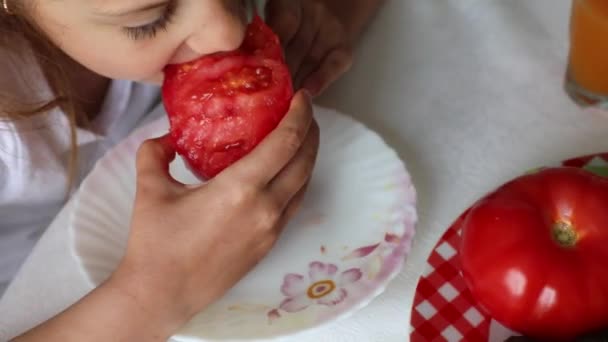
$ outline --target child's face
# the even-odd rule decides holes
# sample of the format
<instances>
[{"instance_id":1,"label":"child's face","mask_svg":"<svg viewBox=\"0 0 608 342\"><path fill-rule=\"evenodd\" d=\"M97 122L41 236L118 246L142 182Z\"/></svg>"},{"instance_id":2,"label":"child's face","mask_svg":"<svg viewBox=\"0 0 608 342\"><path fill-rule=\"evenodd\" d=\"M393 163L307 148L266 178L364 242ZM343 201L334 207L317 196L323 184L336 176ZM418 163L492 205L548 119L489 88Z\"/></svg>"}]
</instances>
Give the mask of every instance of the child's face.
<instances>
[{"instance_id":1,"label":"child's face","mask_svg":"<svg viewBox=\"0 0 608 342\"><path fill-rule=\"evenodd\" d=\"M93 71L109 78L156 82L162 81L162 69L168 64L185 62L213 52L232 50L238 47L243 40L246 22L244 0L63 0L37 0L34 9L33 17L55 44L76 61Z\"/></svg>"}]
</instances>

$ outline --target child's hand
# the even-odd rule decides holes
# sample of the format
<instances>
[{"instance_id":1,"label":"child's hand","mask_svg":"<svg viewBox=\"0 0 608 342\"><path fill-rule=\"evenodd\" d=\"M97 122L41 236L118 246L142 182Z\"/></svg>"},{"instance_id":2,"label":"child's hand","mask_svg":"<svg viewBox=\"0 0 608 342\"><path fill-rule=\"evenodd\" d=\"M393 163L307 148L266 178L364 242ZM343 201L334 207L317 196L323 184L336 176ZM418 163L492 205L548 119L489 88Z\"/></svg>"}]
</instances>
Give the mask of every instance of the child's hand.
<instances>
[{"instance_id":1,"label":"child's hand","mask_svg":"<svg viewBox=\"0 0 608 342\"><path fill-rule=\"evenodd\" d=\"M311 92L314 96L318 95L350 68L352 64L351 46L353 37L348 33L344 22L331 11L323 0L269 0L266 8L268 25L278 34L285 49L286 59L294 80L295 89L304 88Z\"/></svg>"},{"instance_id":2,"label":"child's hand","mask_svg":"<svg viewBox=\"0 0 608 342\"><path fill-rule=\"evenodd\" d=\"M137 190L129 240L125 256L113 278L124 279L115 281L146 310L166 310L168 315L164 320L183 324L195 314L225 293L266 255L277 240L280 233L301 202L315 163L319 142L319 130L313 118L308 96L301 92L294 97L289 111L278 127L265 138L252 152L203 185L194 188L178 183L168 174L168 166L175 153L163 144L162 138L145 142L139 150L137 158Z\"/></svg>"}]
</instances>

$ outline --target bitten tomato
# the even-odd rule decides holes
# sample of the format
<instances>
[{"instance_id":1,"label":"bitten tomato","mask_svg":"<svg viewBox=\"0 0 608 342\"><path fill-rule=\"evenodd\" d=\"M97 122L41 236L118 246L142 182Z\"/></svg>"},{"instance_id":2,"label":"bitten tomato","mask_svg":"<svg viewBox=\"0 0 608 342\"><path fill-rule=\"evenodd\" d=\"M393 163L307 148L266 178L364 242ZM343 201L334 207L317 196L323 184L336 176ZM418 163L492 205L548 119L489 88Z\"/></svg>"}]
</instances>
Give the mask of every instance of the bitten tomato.
<instances>
[{"instance_id":1,"label":"bitten tomato","mask_svg":"<svg viewBox=\"0 0 608 342\"><path fill-rule=\"evenodd\" d=\"M209 179L248 153L269 133L276 127L287 111L293 94L291 77L284 61L278 38L257 15L247 29L245 40L238 50L205 56L197 60L183 64L166 66L165 79L162 91L164 104L170 120L170 139L178 152L197 175L203 178Z\"/></svg>"},{"instance_id":2,"label":"bitten tomato","mask_svg":"<svg viewBox=\"0 0 608 342\"><path fill-rule=\"evenodd\" d=\"M581 169L566 167L544 169L539 172L522 176L504 185L475 204L464 219L460 255L464 278L474 297L489 314L504 325L527 336L557 340L569 339L582 334L608 325L608 180Z\"/></svg>"}]
</instances>

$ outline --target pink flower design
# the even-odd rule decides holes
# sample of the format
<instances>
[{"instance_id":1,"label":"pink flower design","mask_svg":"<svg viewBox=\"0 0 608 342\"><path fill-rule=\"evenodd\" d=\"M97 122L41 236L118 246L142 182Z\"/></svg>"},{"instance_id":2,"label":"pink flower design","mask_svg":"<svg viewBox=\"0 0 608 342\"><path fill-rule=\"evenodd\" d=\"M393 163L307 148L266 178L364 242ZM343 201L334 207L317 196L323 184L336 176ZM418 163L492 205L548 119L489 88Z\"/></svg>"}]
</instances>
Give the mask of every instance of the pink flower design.
<instances>
[{"instance_id":1,"label":"pink flower design","mask_svg":"<svg viewBox=\"0 0 608 342\"><path fill-rule=\"evenodd\" d=\"M385 236L385 242L392 245L396 245L400 243L401 242L401 238L397 235L389 233L386 233Z\"/></svg>"},{"instance_id":2,"label":"pink flower design","mask_svg":"<svg viewBox=\"0 0 608 342\"><path fill-rule=\"evenodd\" d=\"M341 303L348 295L348 287L359 280L362 276L361 270L357 268L350 269L338 274L338 269L336 265L319 262L312 262L309 266L308 278L299 274L287 274L284 279L281 289L282 293L287 297L278 307L287 312L297 312L303 310L313 304L317 304L331 306Z\"/></svg>"},{"instance_id":3,"label":"pink flower design","mask_svg":"<svg viewBox=\"0 0 608 342\"><path fill-rule=\"evenodd\" d=\"M268 322L271 324L275 321L281 317L280 312L279 313L278 309L273 309L267 313L268 318Z\"/></svg>"},{"instance_id":4,"label":"pink flower design","mask_svg":"<svg viewBox=\"0 0 608 342\"><path fill-rule=\"evenodd\" d=\"M356 249L348 255L343 258L344 261L353 259L362 258L368 256L376 250L380 245L380 243L376 244L362 247Z\"/></svg>"},{"instance_id":5,"label":"pink flower design","mask_svg":"<svg viewBox=\"0 0 608 342\"><path fill-rule=\"evenodd\" d=\"M390 252L400 244L401 239L397 234L385 233L384 241L372 245L361 247L356 249L349 254L342 258L345 261L355 259L368 257L374 253L378 254L382 256L388 252Z\"/></svg>"}]
</instances>

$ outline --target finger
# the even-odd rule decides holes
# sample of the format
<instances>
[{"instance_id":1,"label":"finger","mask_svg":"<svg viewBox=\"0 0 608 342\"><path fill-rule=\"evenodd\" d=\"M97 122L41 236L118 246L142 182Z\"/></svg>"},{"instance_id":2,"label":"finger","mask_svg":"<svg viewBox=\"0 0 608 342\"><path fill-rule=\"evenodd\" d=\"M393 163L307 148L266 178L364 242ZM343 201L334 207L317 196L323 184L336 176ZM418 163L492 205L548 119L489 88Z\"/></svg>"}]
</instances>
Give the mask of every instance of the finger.
<instances>
[{"instance_id":1,"label":"finger","mask_svg":"<svg viewBox=\"0 0 608 342\"><path fill-rule=\"evenodd\" d=\"M310 92L312 96L317 96L324 91L334 82L351 68L353 63L352 55L349 48L338 48L331 51L323 61L320 67L305 79L302 84L302 88Z\"/></svg>"},{"instance_id":2,"label":"finger","mask_svg":"<svg viewBox=\"0 0 608 342\"><path fill-rule=\"evenodd\" d=\"M281 217L277 225L276 224L277 233L280 234L288 223L295 215L300 209L306 193L308 189L310 182L307 182L292 198L288 204Z\"/></svg>"},{"instance_id":3,"label":"finger","mask_svg":"<svg viewBox=\"0 0 608 342\"><path fill-rule=\"evenodd\" d=\"M286 61L292 75L295 75L299 69L304 59L308 54L316 38L321 22L322 7L315 3L310 3L304 6L302 20L298 31L286 49Z\"/></svg>"},{"instance_id":4,"label":"finger","mask_svg":"<svg viewBox=\"0 0 608 342\"><path fill-rule=\"evenodd\" d=\"M268 190L272 198L279 203L288 203L291 199L306 182L310 179L317 157L319 145L319 129L317 123L313 121L306 139L298 152L294 157L278 175L270 182Z\"/></svg>"},{"instance_id":5,"label":"finger","mask_svg":"<svg viewBox=\"0 0 608 342\"><path fill-rule=\"evenodd\" d=\"M168 139L168 134L161 137L144 141L138 149L136 157L136 169L137 187L138 191L157 190L167 189L165 188L170 185L180 184L172 178L169 172L169 165L175 157L175 151Z\"/></svg>"},{"instance_id":6,"label":"finger","mask_svg":"<svg viewBox=\"0 0 608 342\"><path fill-rule=\"evenodd\" d=\"M302 8L301 1L287 0L269 0L265 8L266 14L266 20L268 24L278 36L283 46L287 46L298 32L302 16Z\"/></svg>"},{"instance_id":7,"label":"finger","mask_svg":"<svg viewBox=\"0 0 608 342\"><path fill-rule=\"evenodd\" d=\"M260 187L265 187L289 162L298 151L306 138L313 120L310 96L306 92L302 91L296 94L292 100L290 108L277 127L269 134L248 154L220 173L217 177L226 177L230 179L238 179L249 184Z\"/></svg>"},{"instance_id":8,"label":"finger","mask_svg":"<svg viewBox=\"0 0 608 342\"><path fill-rule=\"evenodd\" d=\"M332 50L339 46L344 45L344 30L337 20L330 15L325 13L321 16L324 18L320 27L317 36L310 49L306 54L302 63L293 78L296 89L299 89L310 74L319 68L324 60Z\"/></svg>"},{"instance_id":9,"label":"finger","mask_svg":"<svg viewBox=\"0 0 608 342\"><path fill-rule=\"evenodd\" d=\"M318 35L316 40L313 44L313 47L307 54L304 58L301 64L293 75L293 83L295 89L301 89L304 81L313 72L320 67L323 57L327 55L330 45L325 44L325 42L321 42L323 39L321 35Z\"/></svg>"}]
</instances>

